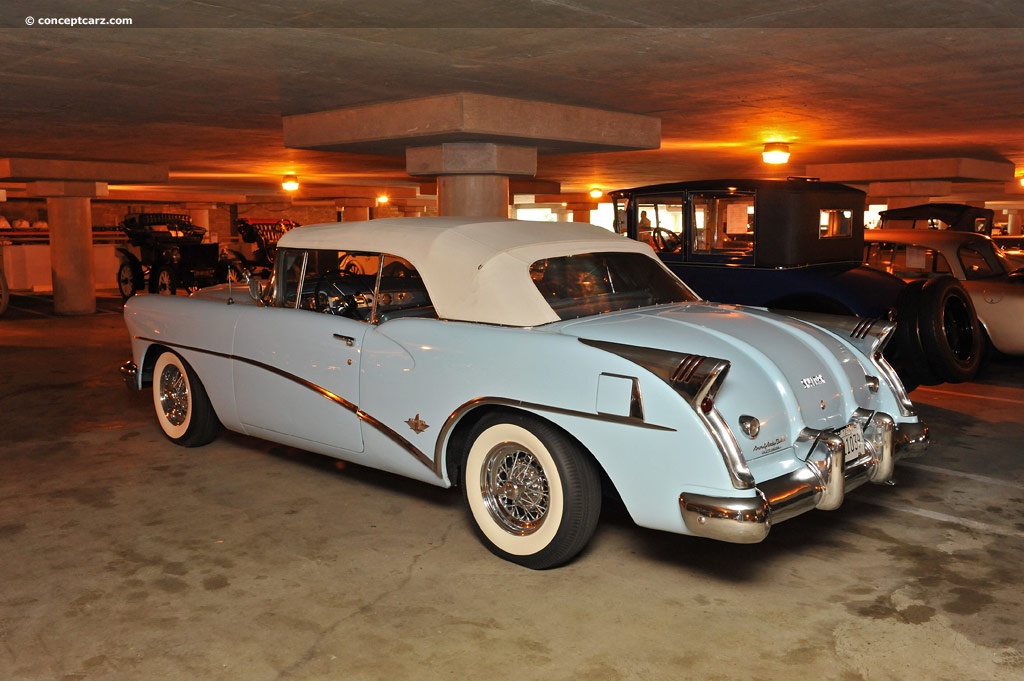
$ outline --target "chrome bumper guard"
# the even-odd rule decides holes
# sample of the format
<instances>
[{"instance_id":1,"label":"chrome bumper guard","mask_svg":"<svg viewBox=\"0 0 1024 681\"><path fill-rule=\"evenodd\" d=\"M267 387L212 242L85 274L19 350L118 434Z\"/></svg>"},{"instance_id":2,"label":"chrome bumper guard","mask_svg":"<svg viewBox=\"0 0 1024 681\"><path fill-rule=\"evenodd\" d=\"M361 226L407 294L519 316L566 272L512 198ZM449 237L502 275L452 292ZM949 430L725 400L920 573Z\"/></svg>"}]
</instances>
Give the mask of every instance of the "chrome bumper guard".
<instances>
[{"instance_id":1,"label":"chrome bumper guard","mask_svg":"<svg viewBox=\"0 0 1024 681\"><path fill-rule=\"evenodd\" d=\"M139 390L137 378L138 368L136 364L132 361L127 361L120 366L120 372L122 379L127 387L132 390Z\"/></svg>"},{"instance_id":2,"label":"chrome bumper guard","mask_svg":"<svg viewBox=\"0 0 1024 681\"><path fill-rule=\"evenodd\" d=\"M813 509L832 510L840 507L847 492L867 482L884 483L891 481L895 461L907 455L919 453L928 445L929 429L921 423L896 425L889 414L857 410L849 425L859 425L863 433L864 455L847 454L847 446L842 434L845 429L824 430L804 429L795 443L796 453L805 464L787 475L757 484L754 497L722 497L685 493L680 494L679 501L682 518L688 530L695 535L736 543L756 543L765 539L772 525Z\"/></svg>"}]
</instances>

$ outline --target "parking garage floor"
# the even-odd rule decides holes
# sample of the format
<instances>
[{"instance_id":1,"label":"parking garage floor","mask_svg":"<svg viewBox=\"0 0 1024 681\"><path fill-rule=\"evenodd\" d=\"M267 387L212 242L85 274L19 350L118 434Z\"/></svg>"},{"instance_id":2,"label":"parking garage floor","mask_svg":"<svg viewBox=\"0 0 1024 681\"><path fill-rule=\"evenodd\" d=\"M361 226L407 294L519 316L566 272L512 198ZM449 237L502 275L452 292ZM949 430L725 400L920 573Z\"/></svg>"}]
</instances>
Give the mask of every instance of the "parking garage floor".
<instances>
[{"instance_id":1,"label":"parking garage floor","mask_svg":"<svg viewBox=\"0 0 1024 681\"><path fill-rule=\"evenodd\" d=\"M0 680L22 681L490 679L604 680L809 678L840 681L1007 681L1024 678L1024 361L998 359L976 383L918 388L912 395L936 440L928 454L898 465L896 485L862 487L836 512L815 512L783 523L760 545L731 545L639 529L617 508L606 509L594 540L578 560L560 569L536 573L496 559L475 540L455 493L233 434L201 449L181 449L161 437L147 396L126 391L116 370L130 353L116 296L102 297L97 315L55 318L45 296L16 296L8 316L0 320Z\"/></svg>"}]
</instances>

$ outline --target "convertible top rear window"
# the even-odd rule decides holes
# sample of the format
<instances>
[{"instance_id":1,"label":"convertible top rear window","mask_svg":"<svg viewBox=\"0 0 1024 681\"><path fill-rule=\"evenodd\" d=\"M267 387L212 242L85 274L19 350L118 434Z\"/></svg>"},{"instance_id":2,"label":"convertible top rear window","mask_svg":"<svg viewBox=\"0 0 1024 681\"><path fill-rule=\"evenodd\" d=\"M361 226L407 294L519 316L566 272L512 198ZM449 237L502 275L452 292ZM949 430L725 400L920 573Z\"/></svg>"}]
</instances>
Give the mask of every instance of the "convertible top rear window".
<instances>
[{"instance_id":1,"label":"convertible top rear window","mask_svg":"<svg viewBox=\"0 0 1024 681\"><path fill-rule=\"evenodd\" d=\"M649 257L639 253L615 253L593 253L544 259L532 263L530 270L533 281L554 311L564 320L640 307L697 300L696 296L674 276Z\"/></svg>"}]
</instances>

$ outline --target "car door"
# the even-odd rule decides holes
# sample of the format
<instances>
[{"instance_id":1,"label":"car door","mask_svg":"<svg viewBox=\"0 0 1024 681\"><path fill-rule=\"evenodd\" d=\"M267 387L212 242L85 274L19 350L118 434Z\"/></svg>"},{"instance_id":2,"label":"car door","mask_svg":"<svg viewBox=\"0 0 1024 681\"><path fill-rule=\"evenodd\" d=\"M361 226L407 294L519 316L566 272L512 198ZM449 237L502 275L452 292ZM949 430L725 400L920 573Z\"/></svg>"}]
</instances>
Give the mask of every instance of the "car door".
<instances>
[{"instance_id":1,"label":"car door","mask_svg":"<svg viewBox=\"0 0 1024 681\"><path fill-rule=\"evenodd\" d=\"M343 316L346 310L328 304L316 310L311 298L328 270L316 266L311 257L307 266L291 285L296 290L282 295L278 306L255 307L240 316L235 332L233 370L239 418L248 433L267 439L302 446L311 441L344 452L363 452L363 445L358 408L361 346L369 324L361 318ZM331 258L336 265L338 257L333 253ZM374 281L374 273L364 281Z\"/></svg>"}]
</instances>

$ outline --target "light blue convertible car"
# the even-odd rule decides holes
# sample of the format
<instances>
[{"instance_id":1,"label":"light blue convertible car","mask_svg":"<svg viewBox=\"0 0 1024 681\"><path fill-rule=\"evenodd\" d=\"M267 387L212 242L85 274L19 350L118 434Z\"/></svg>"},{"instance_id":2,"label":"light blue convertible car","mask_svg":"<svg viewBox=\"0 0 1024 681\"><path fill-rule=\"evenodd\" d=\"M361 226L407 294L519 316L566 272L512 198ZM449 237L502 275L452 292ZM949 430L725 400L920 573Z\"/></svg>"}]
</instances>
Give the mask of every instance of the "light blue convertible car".
<instances>
[{"instance_id":1,"label":"light blue convertible car","mask_svg":"<svg viewBox=\"0 0 1024 681\"><path fill-rule=\"evenodd\" d=\"M476 218L421 218L298 227L280 238L273 277L244 289L216 286L187 297L137 296L125 305L134 358L121 368L130 387L151 389L158 422L169 439L184 446L203 446L227 429L400 474L443 487L460 487L479 537L494 554L531 568L553 568L577 556L594 533L604 494L617 494L638 526L734 542L761 542L774 524L813 509L836 509L849 491L863 483L890 481L895 459L925 446L929 435L881 351L894 326L890 322L807 314L796 317L701 300L664 266L648 246L591 225Z\"/></svg>"}]
</instances>

